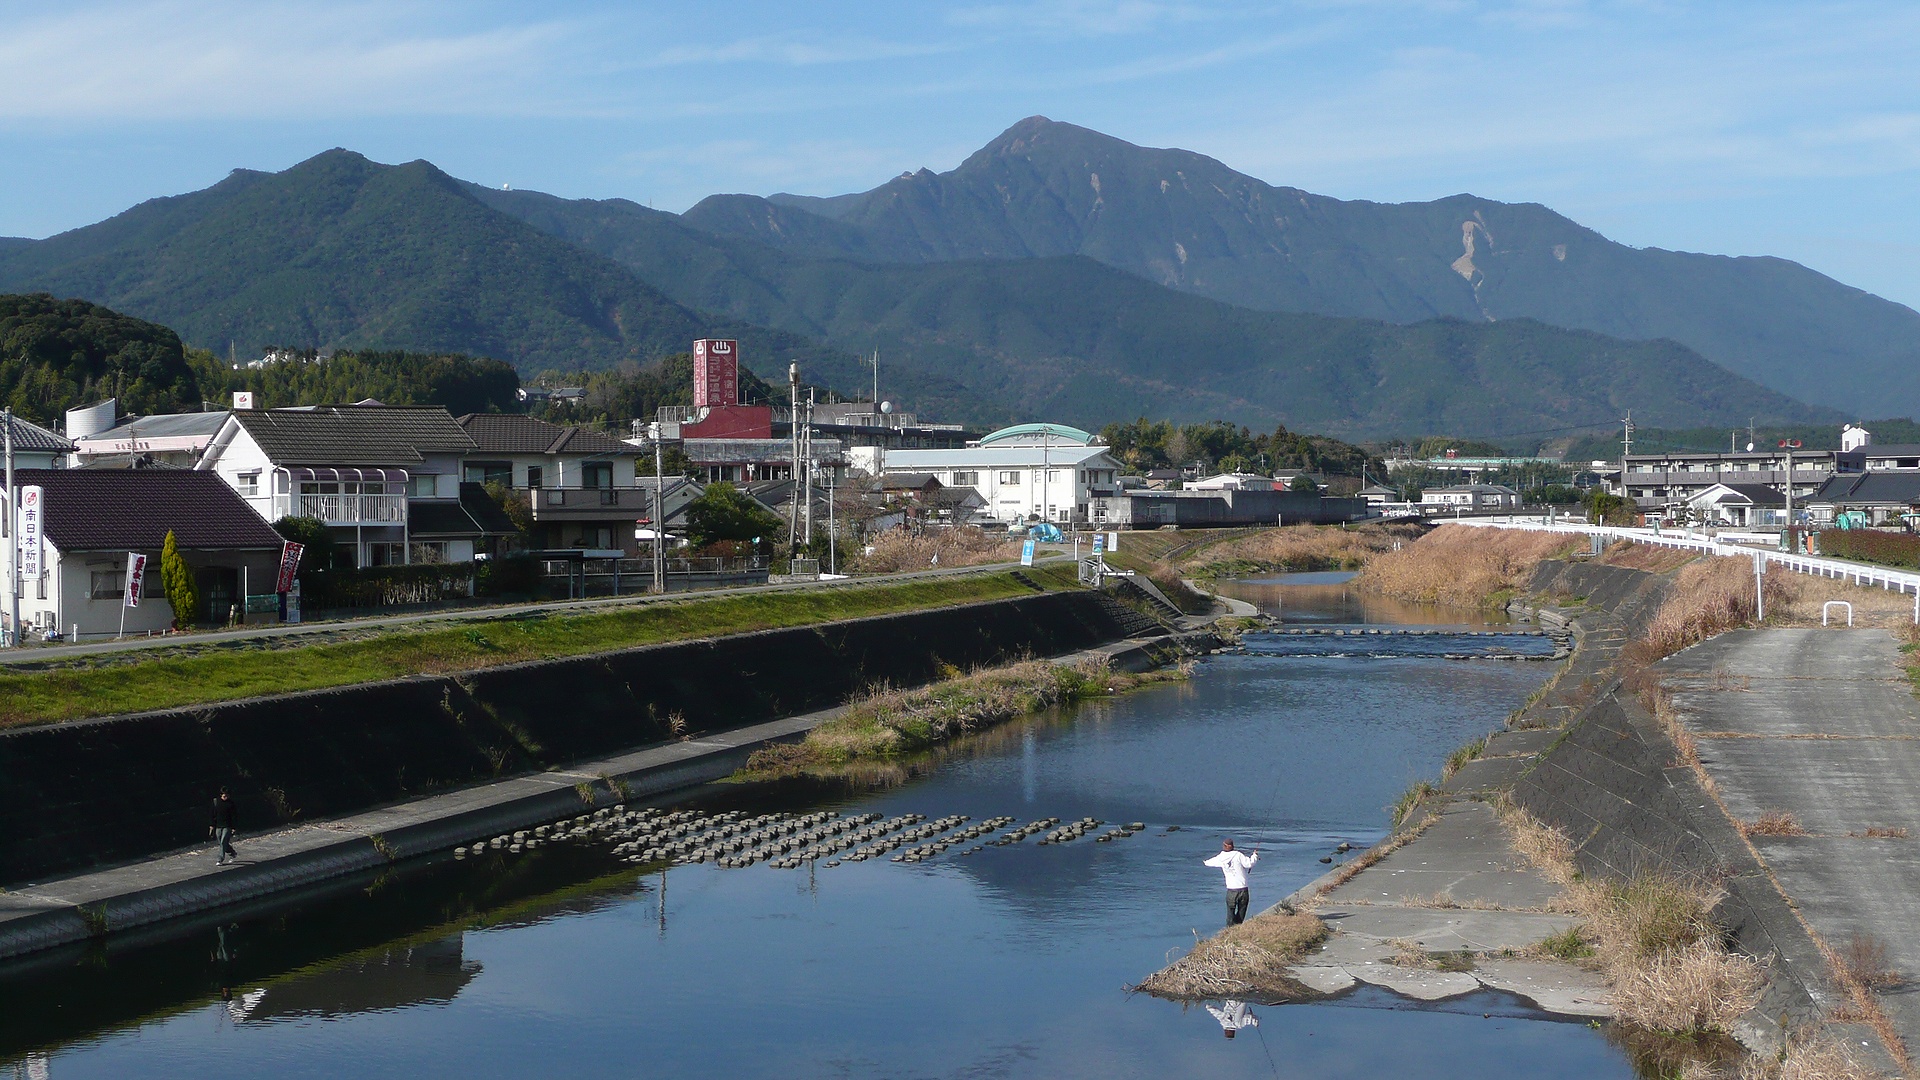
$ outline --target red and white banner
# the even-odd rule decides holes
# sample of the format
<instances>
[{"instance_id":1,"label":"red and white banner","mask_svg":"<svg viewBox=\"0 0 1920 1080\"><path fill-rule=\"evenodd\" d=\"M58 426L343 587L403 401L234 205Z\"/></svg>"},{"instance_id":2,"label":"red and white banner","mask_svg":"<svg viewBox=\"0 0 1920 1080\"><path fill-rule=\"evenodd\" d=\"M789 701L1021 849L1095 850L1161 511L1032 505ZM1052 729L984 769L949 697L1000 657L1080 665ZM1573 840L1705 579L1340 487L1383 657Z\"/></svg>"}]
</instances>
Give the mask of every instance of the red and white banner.
<instances>
[{"instance_id":1,"label":"red and white banner","mask_svg":"<svg viewBox=\"0 0 1920 1080\"><path fill-rule=\"evenodd\" d=\"M275 593L286 593L292 590L298 566L304 550L304 545L290 541L283 543L283 553L280 565L275 589Z\"/></svg>"},{"instance_id":2,"label":"red and white banner","mask_svg":"<svg viewBox=\"0 0 1920 1080\"><path fill-rule=\"evenodd\" d=\"M43 504L43 489L38 485L22 486L20 492L21 503L19 508L20 576L29 582L38 580L42 574L44 509Z\"/></svg>"},{"instance_id":3,"label":"red and white banner","mask_svg":"<svg viewBox=\"0 0 1920 1080\"><path fill-rule=\"evenodd\" d=\"M129 552L128 557L124 606L130 608L138 607L144 582L144 577L148 556L143 554Z\"/></svg>"}]
</instances>

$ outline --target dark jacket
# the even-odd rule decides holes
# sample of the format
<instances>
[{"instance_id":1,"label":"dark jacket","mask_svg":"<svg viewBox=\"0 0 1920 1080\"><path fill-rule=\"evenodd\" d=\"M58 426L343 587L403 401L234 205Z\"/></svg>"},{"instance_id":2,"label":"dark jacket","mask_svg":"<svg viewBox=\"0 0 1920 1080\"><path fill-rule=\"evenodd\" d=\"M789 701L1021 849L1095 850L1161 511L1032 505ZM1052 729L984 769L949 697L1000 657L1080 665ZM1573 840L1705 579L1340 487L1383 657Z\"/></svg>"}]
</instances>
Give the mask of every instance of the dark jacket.
<instances>
[{"instance_id":1,"label":"dark jacket","mask_svg":"<svg viewBox=\"0 0 1920 1080\"><path fill-rule=\"evenodd\" d=\"M216 829L235 829L235 805L232 799L223 800L216 798L213 803L211 817L211 826Z\"/></svg>"}]
</instances>

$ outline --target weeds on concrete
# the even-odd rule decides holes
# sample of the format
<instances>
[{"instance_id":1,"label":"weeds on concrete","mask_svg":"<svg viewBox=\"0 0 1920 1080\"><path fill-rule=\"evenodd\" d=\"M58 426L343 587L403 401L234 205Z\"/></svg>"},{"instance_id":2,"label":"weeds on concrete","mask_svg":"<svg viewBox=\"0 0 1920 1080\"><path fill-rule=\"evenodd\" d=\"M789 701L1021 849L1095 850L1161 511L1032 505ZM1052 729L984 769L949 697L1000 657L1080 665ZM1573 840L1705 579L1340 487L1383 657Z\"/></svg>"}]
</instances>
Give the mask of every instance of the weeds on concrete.
<instances>
[{"instance_id":1,"label":"weeds on concrete","mask_svg":"<svg viewBox=\"0 0 1920 1080\"><path fill-rule=\"evenodd\" d=\"M1191 1000L1237 996L1264 990L1291 994L1287 968L1328 936L1325 925L1313 915L1274 913L1253 916L1238 926L1231 926L1206 939L1197 939L1192 951L1128 989L1170 999Z\"/></svg>"},{"instance_id":2,"label":"weeds on concrete","mask_svg":"<svg viewBox=\"0 0 1920 1080\"><path fill-rule=\"evenodd\" d=\"M1536 944L1532 950L1537 956L1576 964L1596 957L1596 951L1582 926L1573 926L1549 936Z\"/></svg>"},{"instance_id":3,"label":"weeds on concrete","mask_svg":"<svg viewBox=\"0 0 1920 1080\"><path fill-rule=\"evenodd\" d=\"M1413 814L1426 799L1438 793L1439 789L1429 781L1420 780L1409 786L1398 798L1390 809L1392 827L1396 829Z\"/></svg>"},{"instance_id":4,"label":"weeds on concrete","mask_svg":"<svg viewBox=\"0 0 1920 1080\"><path fill-rule=\"evenodd\" d=\"M1739 822L1738 827L1744 836L1799 837L1809 835L1794 815L1786 810L1768 810L1752 821Z\"/></svg>"},{"instance_id":5,"label":"weeds on concrete","mask_svg":"<svg viewBox=\"0 0 1920 1080\"><path fill-rule=\"evenodd\" d=\"M1709 915L1719 891L1703 883L1652 873L1621 882L1582 877L1574 863L1574 845L1563 831L1544 825L1508 801L1498 808L1515 850L1531 859L1549 879L1563 886L1563 903L1585 921L1580 935L1561 943L1567 949L1587 940L1613 987L1616 1017L1651 1031L1685 1035L1726 1030L1757 1001L1765 978L1760 964L1726 949L1723 933Z\"/></svg>"},{"instance_id":6,"label":"weeds on concrete","mask_svg":"<svg viewBox=\"0 0 1920 1080\"><path fill-rule=\"evenodd\" d=\"M1897 988L1905 984L1902 975L1891 968L1888 950L1884 943L1869 934L1856 934L1837 950L1838 965L1848 980L1876 991L1883 991Z\"/></svg>"},{"instance_id":7,"label":"weeds on concrete","mask_svg":"<svg viewBox=\"0 0 1920 1080\"><path fill-rule=\"evenodd\" d=\"M1769 1057L1755 1056L1747 1058L1733 1075L1738 1080L1879 1080L1883 1074L1866 1066L1843 1044L1828 1035L1793 1040L1780 1054Z\"/></svg>"},{"instance_id":8,"label":"weeds on concrete","mask_svg":"<svg viewBox=\"0 0 1920 1080\"><path fill-rule=\"evenodd\" d=\"M1445 761L1442 772L1442 782L1447 781L1469 762L1481 757L1488 743L1488 736L1483 736L1454 750Z\"/></svg>"},{"instance_id":9,"label":"weeds on concrete","mask_svg":"<svg viewBox=\"0 0 1920 1080\"><path fill-rule=\"evenodd\" d=\"M1846 835L1852 838L1879 839L1907 839L1910 831L1904 827L1892 827L1872 826L1858 831L1850 832Z\"/></svg>"}]
</instances>

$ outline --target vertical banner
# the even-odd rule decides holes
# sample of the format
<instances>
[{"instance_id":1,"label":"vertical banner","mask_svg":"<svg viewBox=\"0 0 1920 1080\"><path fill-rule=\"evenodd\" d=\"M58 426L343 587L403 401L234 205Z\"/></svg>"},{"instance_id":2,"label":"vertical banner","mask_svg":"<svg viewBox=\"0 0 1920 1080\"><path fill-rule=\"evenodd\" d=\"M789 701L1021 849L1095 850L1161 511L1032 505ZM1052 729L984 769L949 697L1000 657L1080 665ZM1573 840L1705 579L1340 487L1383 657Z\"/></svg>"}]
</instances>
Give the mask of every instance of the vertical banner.
<instances>
[{"instance_id":1,"label":"vertical banner","mask_svg":"<svg viewBox=\"0 0 1920 1080\"><path fill-rule=\"evenodd\" d=\"M1105 534L1096 532L1094 535L1092 545L1092 557L1098 559L1103 556L1104 550Z\"/></svg>"},{"instance_id":2,"label":"vertical banner","mask_svg":"<svg viewBox=\"0 0 1920 1080\"><path fill-rule=\"evenodd\" d=\"M1112 531L1107 534L1107 540L1106 549L1109 551L1117 550L1118 531Z\"/></svg>"},{"instance_id":3,"label":"vertical banner","mask_svg":"<svg viewBox=\"0 0 1920 1080\"><path fill-rule=\"evenodd\" d=\"M283 551L274 592L284 594L292 590L298 566L304 551L304 545L290 541L283 543Z\"/></svg>"},{"instance_id":4,"label":"vertical banner","mask_svg":"<svg viewBox=\"0 0 1920 1080\"><path fill-rule=\"evenodd\" d=\"M1021 566L1031 566L1034 564L1035 552L1035 540L1029 536L1023 543L1021 562Z\"/></svg>"},{"instance_id":5,"label":"vertical banner","mask_svg":"<svg viewBox=\"0 0 1920 1080\"><path fill-rule=\"evenodd\" d=\"M134 608L138 606L140 595L143 589L144 577L148 556L130 552L128 557L123 607Z\"/></svg>"},{"instance_id":6,"label":"vertical banner","mask_svg":"<svg viewBox=\"0 0 1920 1080\"><path fill-rule=\"evenodd\" d=\"M20 576L27 581L37 581L42 574L43 532L43 488L33 485L20 488L21 503L19 508Z\"/></svg>"}]
</instances>

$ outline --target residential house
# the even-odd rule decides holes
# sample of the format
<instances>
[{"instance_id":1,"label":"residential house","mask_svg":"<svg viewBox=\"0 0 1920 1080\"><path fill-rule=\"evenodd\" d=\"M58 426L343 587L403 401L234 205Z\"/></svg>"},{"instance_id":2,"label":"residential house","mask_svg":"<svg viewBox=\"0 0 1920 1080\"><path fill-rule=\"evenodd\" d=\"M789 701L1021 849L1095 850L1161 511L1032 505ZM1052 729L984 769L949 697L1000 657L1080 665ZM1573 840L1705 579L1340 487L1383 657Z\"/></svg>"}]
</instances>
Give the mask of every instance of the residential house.
<instances>
[{"instance_id":1,"label":"residential house","mask_svg":"<svg viewBox=\"0 0 1920 1080\"><path fill-rule=\"evenodd\" d=\"M17 487L38 486L42 492L43 573L22 585L21 622L42 631L93 637L116 634L123 623L128 634L167 629L175 619L163 589L160 556L169 530L198 583L201 605L195 621L225 623L238 612L252 612L254 621L277 619L278 603L274 594L283 540L251 506L216 474L164 468L156 469L40 469L15 471ZM145 582L136 607L123 609L128 553L148 555Z\"/></svg>"},{"instance_id":2,"label":"residential house","mask_svg":"<svg viewBox=\"0 0 1920 1080\"><path fill-rule=\"evenodd\" d=\"M1788 451L1778 447L1734 453L1678 451L1631 455L1625 459L1624 485L1616 472L1611 479L1610 493L1630 496L1644 509L1683 504L1717 484L1759 484L1784 491L1788 484ZM1791 452L1792 482L1796 504L1838 472L1859 471L1856 457L1831 450L1802 449Z\"/></svg>"},{"instance_id":3,"label":"residential house","mask_svg":"<svg viewBox=\"0 0 1920 1080\"><path fill-rule=\"evenodd\" d=\"M43 469L64 467L75 445L65 437L17 416L12 419L11 436L15 469Z\"/></svg>"},{"instance_id":4,"label":"residential house","mask_svg":"<svg viewBox=\"0 0 1920 1080\"><path fill-rule=\"evenodd\" d=\"M1402 501L1399 492L1392 488L1377 484L1373 484L1363 488L1357 493L1357 497L1364 501L1368 506L1377 508Z\"/></svg>"},{"instance_id":5,"label":"residential house","mask_svg":"<svg viewBox=\"0 0 1920 1080\"><path fill-rule=\"evenodd\" d=\"M1739 527L1776 526L1784 524L1785 499L1783 491L1761 484L1716 484L1689 498L1686 505L1704 523Z\"/></svg>"},{"instance_id":6,"label":"residential house","mask_svg":"<svg viewBox=\"0 0 1920 1080\"><path fill-rule=\"evenodd\" d=\"M888 473L931 473L945 488L972 487L983 499L983 513L1006 523L1035 518L1065 523L1089 520L1089 499L1116 495L1121 465L1091 433L1059 424L1024 424L995 431L966 448L888 450L883 465Z\"/></svg>"},{"instance_id":7,"label":"residential house","mask_svg":"<svg viewBox=\"0 0 1920 1080\"><path fill-rule=\"evenodd\" d=\"M427 562L466 562L496 537L461 507L461 464L476 449L473 440L444 408L362 404L263 410L235 410L230 412L195 467L219 475L267 521L293 516L315 518L329 526L338 561L361 567ZM410 524L418 517L426 531L417 539ZM473 525L459 526L462 515Z\"/></svg>"},{"instance_id":8,"label":"residential house","mask_svg":"<svg viewBox=\"0 0 1920 1080\"><path fill-rule=\"evenodd\" d=\"M637 555L636 523L651 512L650 492L639 487L635 465L643 452L637 447L588 428L556 425L517 414L469 414L456 421L475 445L461 466L465 483L500 485L526 494L533 519L528 543L534 550L617 550L628 556Z\"/></svg>"},{"instance_id":9,"label":"residential house","mask_svg":"<svg viewBox=\"0 0 1920 1080\"><path fill-rule=\"evenodd\" d=\"M1482 484L1465 484L1424 489L1420 502L1423 508L1456 509L1468 511L1495 511L1517 509L1521 504L1521 497L1518 491L1504 485Z\"/></svg>"},{"instance_id":10,"label":"residential house","mask_svg":"<svg viewBox=\"0 0 1920 1080\"><path fill-rule=\"evenodd\" d=\"M1920 469L1833 476L1804 502L1807 514L1817 524L1831 524L1839 513L1856 511L1865 516L1868 526L1920 527Z\"/></svg>"}]
</instances>

